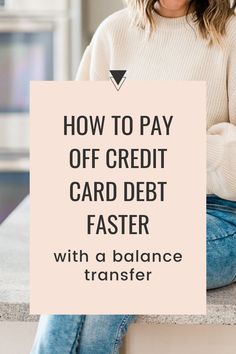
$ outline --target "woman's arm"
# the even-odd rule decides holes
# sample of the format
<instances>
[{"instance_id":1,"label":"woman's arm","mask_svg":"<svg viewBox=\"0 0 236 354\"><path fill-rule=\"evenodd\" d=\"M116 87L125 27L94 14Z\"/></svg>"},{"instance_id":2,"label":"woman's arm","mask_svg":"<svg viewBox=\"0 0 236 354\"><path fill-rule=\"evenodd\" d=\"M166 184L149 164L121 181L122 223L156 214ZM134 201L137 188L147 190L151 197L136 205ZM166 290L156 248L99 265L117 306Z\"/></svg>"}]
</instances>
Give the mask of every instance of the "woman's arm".
<instances>
[{"instance_id":1,"label":"woman's arm","mask_svg":"<svg viewBox=\"0 0 236 354\"><path fill-rule=\"evenodd\" d=\"M208 130L207 143L208 152L207 171L207 179L208 193L215 194L220 197L225 199L232 200L236 201L236 128L235 123L221 123L214 125ZM236 111L235 116L236 118Z\"/></svg>"},{"instance_id":2,"label":"woman's arm","mask_svg":"<svg viewBox=\"0 0 236 354\"><path fill-rule=\"evenodd\" d=\"M85 81L90 80L91 59L92 51L92 46L90 42L90 45L88 45L84 53L79 66L78 70L76 74L76 79L74 80L80 80Z\"/></svg>"},{"instance_id":3,"label":"woman's arm","mask_svg":"<svg viewBox=\"0 0 236 354\"><path fill-rule=\"evenodd\" d=\"M216 124L209 128L207 139L208 156L207 167L207 177L208 193L216 194L218 196L225 199L236 201L236 20L234 17L231 23L232 25L229 32L229 46L228 75L228 80L227 84L228 92L229 122L227 122Z\"/></svg>"},{"instance_id":4,"label":"woman's arm","mask_svg":"<svg viewBox=\"0 0 236 354\"><path fill-rule=\"evenodd\" d=\"M76 80L82 80L84 81L89 80L93 81L100 80L105 80L109 79L109 74L108 70L109 66L108 62L109 54L109 50L107 34L105 33L104 28L106 24L106 20L102 22L96 31L90 43L87 47L84 53L77 72L76 76Z\"/></svg>"}]
</instances>

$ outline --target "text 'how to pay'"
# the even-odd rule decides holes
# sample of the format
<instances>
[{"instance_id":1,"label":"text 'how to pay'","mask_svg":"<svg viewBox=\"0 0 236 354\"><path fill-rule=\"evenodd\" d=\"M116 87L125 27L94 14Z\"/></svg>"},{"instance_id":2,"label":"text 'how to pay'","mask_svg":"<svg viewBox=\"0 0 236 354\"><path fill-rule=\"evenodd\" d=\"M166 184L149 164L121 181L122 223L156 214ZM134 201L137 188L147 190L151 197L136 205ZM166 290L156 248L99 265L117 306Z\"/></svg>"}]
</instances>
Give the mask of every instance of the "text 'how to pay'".
<instances>
[{"instance_id":1,"label":"text 'how to pay'","mask_svg":"<svg viewBox=\"0 0 236 354\"><path fill-rule=\"evenodd\" d=\"M134 118L128 115L122 116L117 115L113 115L109 117L104 116L93 116L91 115L87 116L83 115L77 116L70 116L64 115L64 135L78 135L82 136L87 135L104 135L106 132L106 123L107 119L111 119L112 123L113 131L109 133L115 136L120 135L126 135L128 136L134 133L135 130L138 129L136 132L141 136L145 135L147 136L160 135L158 136L164 135L168 136L171 134L171 130L173 121L173 116L166 116L164 115L160 116L156 115L152 117L146 115L142 115L138 117Z\"/></svg>"}]
</instances>

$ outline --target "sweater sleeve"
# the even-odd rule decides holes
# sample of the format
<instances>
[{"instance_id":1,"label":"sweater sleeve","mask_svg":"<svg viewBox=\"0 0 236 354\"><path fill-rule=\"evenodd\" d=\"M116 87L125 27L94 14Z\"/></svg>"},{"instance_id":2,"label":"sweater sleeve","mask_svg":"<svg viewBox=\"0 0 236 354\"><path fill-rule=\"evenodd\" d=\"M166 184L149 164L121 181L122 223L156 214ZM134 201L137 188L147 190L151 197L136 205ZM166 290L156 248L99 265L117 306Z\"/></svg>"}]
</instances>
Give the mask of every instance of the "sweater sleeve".
<instances>
[{"instance_id":1,"label":"sweater sleeve","mask_svg":"<svg viewBox=\"0 0 236 354\"><path fill-rule=\"evenodd\" d=\"M93 81L100 80L109 80L109 48L106 33L104 33L104 24L102 23L98 28L93 37L92 40L86 49L81 60L76 76L76 80L89 80Z\"/></svg>"},{"instance_id":2,"label":"sweater sleeve","mask_svg":"<svg viewBox=\"0 0 236 354\"><path fill-rule=\"evenodd\" d=\"M228 78L227 82L228 96L229 122L218 123L210 127L208 131L207 140L208 155L207 164L207 181L208 193L215 194L224 199L236 201L236 44L236 25L235 29L231 35L231 41L232 45L230 51L228 62Z\"/></svg>"},{"instance_id":3,"label":"sweater sleeve","mask_svg":"<svg viewBox=\"0 0 236 354\"><path fill-rule=\"evenodd\" d=\"M91 58L91 54L92 48L91 44L89 45L88 45L84 53L80 63L79 67L77 71L75 80L85 81L90 80L90 72Z\"/></svg>"}]
</instances>

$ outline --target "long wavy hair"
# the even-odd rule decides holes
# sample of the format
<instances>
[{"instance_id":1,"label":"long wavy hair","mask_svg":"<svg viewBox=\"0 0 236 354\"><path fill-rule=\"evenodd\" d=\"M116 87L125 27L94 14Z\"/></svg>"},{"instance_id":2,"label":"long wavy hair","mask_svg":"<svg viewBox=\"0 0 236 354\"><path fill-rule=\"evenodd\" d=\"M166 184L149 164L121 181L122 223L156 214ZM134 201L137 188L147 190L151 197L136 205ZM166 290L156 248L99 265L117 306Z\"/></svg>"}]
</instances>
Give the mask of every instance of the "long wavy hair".
<instances>
[{"instance_id":1,"label":"long wavy hair","mask_svg":"<svg viewBox=\"0 0 236 354\"><path fill-rule=\"evenodd\" d=\"M189 3L189 10L193 8L194 21L199 25L199 29L201 34L204 39L209 39L211 43L220 43L222 38L226 32L226 25L229 19L235 14L236 4L236 0L190 0ZM133 9L135 13L135 17L134 21L139 27L145 28L149 24L151 32L154 32L158 26L155 19L154 12L154 6L157 0L125 0L126 3Z\"/></svg>"}]
</instances>

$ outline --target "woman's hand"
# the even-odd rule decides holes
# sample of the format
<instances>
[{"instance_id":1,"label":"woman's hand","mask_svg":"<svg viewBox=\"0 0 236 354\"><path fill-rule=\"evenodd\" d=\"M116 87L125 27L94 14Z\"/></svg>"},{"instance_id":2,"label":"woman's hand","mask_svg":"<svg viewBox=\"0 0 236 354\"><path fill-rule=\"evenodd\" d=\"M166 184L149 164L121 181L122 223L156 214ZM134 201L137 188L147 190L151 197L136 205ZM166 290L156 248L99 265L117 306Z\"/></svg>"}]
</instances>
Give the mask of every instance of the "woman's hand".
<instances>
[{"instance_id":1,"label":"woman's hand","mask_svg":"<svg viewBox=\"0 0 236 354\"><path fill-rule=\"evenodd\" d=\"M232 200L236 200L236 126L231 123L225 122L216 124L209 128L207 132L207 193L215 194L224 199Z\"/></svg>"}]
</instances>

